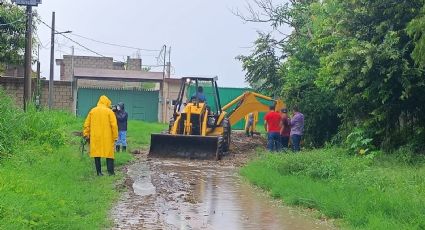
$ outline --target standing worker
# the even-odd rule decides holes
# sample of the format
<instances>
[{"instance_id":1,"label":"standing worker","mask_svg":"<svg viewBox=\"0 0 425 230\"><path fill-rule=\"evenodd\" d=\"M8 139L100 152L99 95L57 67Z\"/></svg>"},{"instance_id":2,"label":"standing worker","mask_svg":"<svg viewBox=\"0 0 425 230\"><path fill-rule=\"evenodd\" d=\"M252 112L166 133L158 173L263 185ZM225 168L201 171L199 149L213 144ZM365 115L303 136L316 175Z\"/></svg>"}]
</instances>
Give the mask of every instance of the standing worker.
<instances>
[{"instance_id":1,"label":"standing worker","mask_svg":"<svg viewBox=\"0 0 425 230\"><path fill-rule=\"evenodd\" d=\"M120 146L122 146L122 152L126 152L127 147L126 136L127 128L128 114L125 110L123 102L119 102L117 105L117 109L115 113L118 124L118 139L116 142L116 152L120 152Z\"/></svg>"},{"instance_id":2,"label":"standing worker","mask_svg":"<svg viewBox=\"0 0 425 230\"><path fill-rule=\"evenodd\" d=\"M264 126L265 130L268 134L268 142L267 147L269 151L280 151L281 147L280 133L281 127L280 128L281 122L281 115L277 112L275 110L275 105L271 105L269 108L270 110L265 116L264 120L265 118Z\"/></svg>"},{"instance_id":3,"label":"standing worker","mask_svg":"<svg viewBox=\"0 0 425 230\"><path fill-rule=\"evenodd\" d=\"M288 112L286 108L285 108L281 110L282 114L281 127L281 132L280 130L282 148L285 150L287 149L289 145L290 131L291 131L289 119L287 113Z\"/></svg>"},{"instance_id":4,"label":"standing worker","mask_svg":"<svg viewBox=\"0 0 425 230\"><path fill-rule=\"evenodd\" d=\"M258 112L252 112L245 116L246 124L245 122L245 126L246 136L250 136L253 137L255 131L255 127L258 120Z\"/></svg>"},{"instance_id":5,"label":"standing worker","mask_svg":"<svg viewBox=\"0 0 425 230\"><path fill-rule=\"evenodd\" d=\"M96 171L98 176L103 176L101 169L101 164L100 157L106 158L107 170L110 175L114 175L114 144L118 137L118 132L116 116L109 106L111 106L111 102L106 96L102 95L99 99L97 106L91 109L84 123L83 135L85 139L89 141L90 145L90 157L93 157L95 161Z\"/></svg>"},{"instance_id":6,"label":"standing worker","mask_svg":"<svg viewBox=\"0 0 425 230\"><path fill-rule=\"evenodd\" d=\"M294 113L292 118L290 121L291 130L290 132L292 147L292 151L296 152L300 151L300 144L302 137L304 129L304 116L303 114L299 112L299 107L294 105L293 109Z\"/></svg>"}]
</instances>

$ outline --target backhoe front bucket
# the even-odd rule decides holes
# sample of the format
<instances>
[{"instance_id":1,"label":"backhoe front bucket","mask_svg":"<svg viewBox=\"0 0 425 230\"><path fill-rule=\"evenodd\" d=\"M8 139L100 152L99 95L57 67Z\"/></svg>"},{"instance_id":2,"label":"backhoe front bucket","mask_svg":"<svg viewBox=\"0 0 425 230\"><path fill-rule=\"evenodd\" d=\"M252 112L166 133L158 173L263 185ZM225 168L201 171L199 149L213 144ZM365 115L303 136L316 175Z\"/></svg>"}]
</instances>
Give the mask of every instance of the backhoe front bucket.
<instances>
[{"instance_id":1,"label":"backhoe front bucket","mask_svg":"<svg viewBox=\"0 0 425 230\"><path fill-rule=\"evenodd\" d=\"M219 138L216 136L208 136L186 135L158 134L151 134L151 142L150 146L149 157L160 157L177 158L200 159L220 159L220 155L221 153L219 145Z\"/></svg>"}]
</instances>

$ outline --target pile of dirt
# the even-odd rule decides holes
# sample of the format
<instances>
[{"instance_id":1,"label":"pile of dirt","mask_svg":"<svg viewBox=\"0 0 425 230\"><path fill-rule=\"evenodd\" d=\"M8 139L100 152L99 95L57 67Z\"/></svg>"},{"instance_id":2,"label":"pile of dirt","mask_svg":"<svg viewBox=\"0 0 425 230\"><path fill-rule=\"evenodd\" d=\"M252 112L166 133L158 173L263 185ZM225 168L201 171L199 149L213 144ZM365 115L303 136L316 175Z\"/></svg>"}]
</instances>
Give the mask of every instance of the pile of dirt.
<instances>
[{"instance_id":1,"label":"pile of dirt","mask_svg":"<svg viewBox=\"0 0 425 230\"><path fill-rule=\"evenodd\" d=\"M255 149L264 149L266 145L266 139L259 135L255 135L251 137L246 136L244 132L232 132L232 136L230 149L226 156L218 163L221 165L230 165L238 167L245 165L255 154Z\"/></svg>"},{"instance_id":2,"label":"pile of dirt","mask_svg":"<svg viewBox=\"0 0 425 230\"><path fill-rule=\"evenodd\" d=\"M265 147L267 142L265 138L261 136L257 135L252 136L248 137L244 133L240 132L232 132L231 147L231 153L236 154L245 154L249 152L253 151L258 148L263 148Z\"/></svg>"}]
</instances>

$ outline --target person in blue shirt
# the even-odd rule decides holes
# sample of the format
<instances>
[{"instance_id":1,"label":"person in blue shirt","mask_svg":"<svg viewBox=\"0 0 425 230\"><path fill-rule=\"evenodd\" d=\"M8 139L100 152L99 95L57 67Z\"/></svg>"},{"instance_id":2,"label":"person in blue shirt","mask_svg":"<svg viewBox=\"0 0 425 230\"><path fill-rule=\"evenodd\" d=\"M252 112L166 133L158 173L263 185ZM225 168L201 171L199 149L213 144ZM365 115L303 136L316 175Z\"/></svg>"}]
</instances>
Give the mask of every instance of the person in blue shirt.
<instances>
[{"instance_id":1,"label":"person in blue shirt","mask_svg":"<svg viewBox=\"0 0 425 230\"><path fill-rule=\"evenodd\" d=\"M192 99L193 97L195 100L196 96L197 96L199 100L199 102L206 102L206 98L203 92L203 88L202 86L198 86L197 92L192 95Z\"/></svg>"}]
</instances>

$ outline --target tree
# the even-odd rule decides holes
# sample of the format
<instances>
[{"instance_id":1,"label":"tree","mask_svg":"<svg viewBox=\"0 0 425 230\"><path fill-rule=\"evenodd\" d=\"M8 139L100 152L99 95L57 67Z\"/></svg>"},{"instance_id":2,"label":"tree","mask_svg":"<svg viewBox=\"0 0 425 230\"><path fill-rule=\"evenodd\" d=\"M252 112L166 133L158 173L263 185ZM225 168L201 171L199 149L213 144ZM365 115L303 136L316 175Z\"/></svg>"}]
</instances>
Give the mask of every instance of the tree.
<instances>
[{"instance_id":1,"label":"tree","mask_svg":"<svg viewBox=\"0 0 425 230\"><path fill-rule=\"evenodd\" d=\"M277 71L279 64L279 59L276 55L275 50L276 41L272 39L270 34L259 33L259 38L255 42L255 47L253 53L247 56L241 55L236 58L242 62L242 67L246 72L246 80L256 91L273 96L280 93L279 86L281 86L280 78L277 73Z\"/></svg>"},{"instance_id":2,"label":"tree","mask_svg":"<svg viewBox=\"0 0 425 230\"><path fill-rule=\"evenodd\" d=\"M23 55L25 47L25 11L21 8L17 6L13 5L9 3L3 3L0 7L0 66L6 64L21 64L23 61Z\"/></svg>"},{"instance_id":3,"label":"tree","mask_svg":"<svg viewBox=\"0 0 425 230\"><path fill-rule=\"evenodd\" d=\"M256 58L258 47L250 57L254 58L243 59L243 67L248 71L246 76L253 84L259 80L265 82L272 80L279 83L272 86L280 87L283 98L290 104L300 104L300 108L306 112L306 137L315 147L329 140L335 133L335 127L339 126L339 137L345 138L354 130L361 130L367 137L372 138L375 146L390 150L405 145L415 146L416 150L423 149L425 134L425 74L425 34L424 0L378 0L374 1L364 0L290 0L291 4L272 5L271 0L253 0L260 12L256 12L252 6L248 7L251 17L241 17L248 21L265 22L270 23L272 28L277 29L283 25L290 25L294 30L283 39L275 43L282 55L279 59L277 75L260 75L260 69L264 69L264 59ZM256 79L251 76L263 76Z\"/></svg>"},{"instance_id":4,"label":"tree","mask_svg":"<svg viewBox=\"0 0 425 230\"><path fill-rule=\"evenodd\" d=\"M420 14L414 19L409 23L407 30L408 34L411 36L415 43L415 47L412 53L412 56L416 63L418 65L423 68L425 67L425 7L423 7Z\"/></svg>"},{"instance_id":5,"label":"tree","mask_svg":"<svg viewBox=\"0 0 425 230\"><path fill-rule=\"evenodd\" d=\"M313 24L311 20L312 11L310 5L316 1L291 1L291 5L287 4L283 4L275 6L269 0L253 1L263 13L258 13L254 11L252 6L249 7L251 16L240 16L247 21L266 22L270 23L273 28L279 31L279 27L287 25L293 27L293 32L288 35L284 35L283 39L277 40L268 35L265 39L262 33L255 43L255 47L254 52L250 55L239 59L242 61L244 70L247 70L246 79L255 89L260 90L264 93L277 95L276 93L284 99L289 108L295 105L299 105L306 118L305 131L305 143L309 146L317 147L322 146L325 142L330 140L337 131L340 121L338 114L338 109L334 103L334 93L320 89L315 83L320 65L319 57L309 45L312 41L313 37ZM258 84L264 87L255 87ZM272 65L274 68L267 68ZM276 56L277 52L281 56Z\"/></svg>"},{"instance_id":6,"label":"tree","mask_svg":"<svg viewBox=\"0 0 425 230\"><path fill-rule=\"evenodd\" d=\"M356 126L362 126L374 140L374 144L385 149L391 149L409 142L414 134L405 135L408 128L406 124L418 126L422 122L420 116L424 102L424 77L423 72L416 67L411 57L411 53L414 47L412 41L406 33L406 28L409 22L418 15L420 8L424 5L422 0L410 1L388 0L373 1L361 0L346 1L340 0L329 0L323 2L322 9L333 24L323 20L318 23L321 28L317 34L317 51L321 57L321 65L318 82L322 86L336 93L336 104L341 108L345 131L349 132Z\"/></svg>"}]
</instances>

